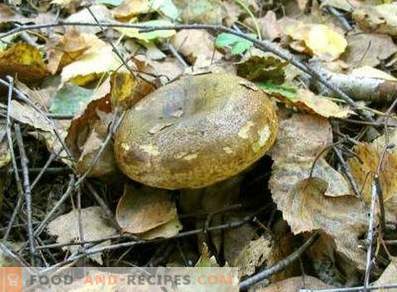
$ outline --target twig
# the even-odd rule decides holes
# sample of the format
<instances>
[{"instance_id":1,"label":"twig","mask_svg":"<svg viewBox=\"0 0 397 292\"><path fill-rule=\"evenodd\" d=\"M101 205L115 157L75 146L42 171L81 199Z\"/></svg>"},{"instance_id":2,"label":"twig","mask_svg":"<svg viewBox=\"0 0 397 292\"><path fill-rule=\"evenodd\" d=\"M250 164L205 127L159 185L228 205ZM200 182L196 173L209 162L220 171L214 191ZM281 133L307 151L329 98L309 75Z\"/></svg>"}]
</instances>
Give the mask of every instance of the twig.
<instances>
[{"instance_id":1,"label":"twig","mask_svg":"<svg viewBox=\"0 0 397 292\"><path fill-rule=\"evenodd\" d=\"M259 40L249 35L220 25L198 24L188 24L164 26L148 26L137 24L105 23L69 22L57 22L57 23L26 25L18 27L0 35L0 39L18 32L34 29L38 29L62 26L100 26L103 28L115 27L134 28L139 29L139 33L143 33L161 30L203 29L218 32L223 32L235 35L252 42L257 48L263 51L269 51L290 63L307 74L333 92L348 103L351 107L367 120L372 122L374 121L370 114L363 110L355 103L353 99L328 80L329 76L321 72L300 61L293 55L276 44L266 40Z\"/></svg>"},{"instance_id":2,"label":"twig","mask_svg":"<svg viewBox=\"0 0 397 292\"><path fill-rule=\"evenodd\" d=\"M331 6L326 6L326 8L330 14L331 14L337 18L337 19L346 31L350 31L354 29L353 28L349 22L348 22L343 14L335 8Z\"/></svg>"},{"instance_id":3,"label":"twig","mask_svg":"<svg viewBox=\"0 0 397 292\"><path fill-rule=\"evenodd\" d=\"M70 195L74 189L74 185L75 179L73 174L72 176L71 174L69 183L67 189L51 210L46 216L41 223L36 229L34 233L37 237L40 234L47 225L49 220L50 220L55 213L62 204Z\"/></svg>"},{"instance_id":4,"label":"twig","mask_svg":"<svg viewBox=\"0 0 397 292\"><path fill-rule=\"evenodd\" d=\"M34 188L41 178L46 171L48 170L49 166L58 155L60 153L52 153L49 158L46 162L44 166L40 169L40 171L36 177L35 178L31 185L31 189L35 189ZM32 169L29 169L29 171L32 171Z\"/></svg>"},{"instance_id":5,"label":"twig","mask_svg":"<svg viewBox=\"0 0 397 292\"><path fill-rule=\"evenodd\" d=\"M257 283L264 280L272 275L285 269L289 265L300 257L306 249L312 245L319 236L319 232L315 232L304 244L291 254L285 258L274 265L256 274L241 282L240 283L240 289L247 289Z\"/></svg>"},{"instance_id":6,"label":"twig","mask_svg":"<svg viewBox=\"0 0 397 292\"><path fill-rule=\"evenodd\" d=\"M366 267L365 271L364 286L363 290L366 291L369 285L370 277L371 270L373 261L372 254L373 243L375 227L374 228L374 223L376 204L378 193L377 184L373 181L372 183L371 202L370 214L368 231L367 240L368 247L367 252Z\"/></svg>"},{"instance_id":7,"label":"twig","mask_svg":"<svg viewBox=\"0 0 397 292\"><path fill-rule=\"evenodd\" d=\"M19 150L23 177L24 194L26 207L27 217L27 221L28 225L27 228L28 234L29 244L31 255L31 264L35 267L35 260L36 252L34 239L32 219L32 204L30 182L29 178L28 163L28 159L25 150L22 136L20 126L17 124L14 125L16 139Z\"/></svg>"},{"instance_id":8,"label":"twig","mask_svg":"<svg viewBox=\"0 0 397 292\"><path fill-rule=\"evenodd\" d=\"M349 165L346 162L340 150L335 146L333 148L336 155L339 161L343 171L349 181L354 193L358 198L361 197L358 188L357 184L352 174L351 173Z\"/></svg>"},{"instance_id":9,"label":"twig","mask_svg":"<svg viewBox=\"0 0 397 292\"><path fill-rule=\"evenodd\" d=\"M364 289L364 286L360 286L358 287L341 288L329 289L300 289L301 292L347 292L360 291ZM397 288L397 283L395 284L391 284L376 286L371 286L367 287L367 290L371 290L390 289Z\"/></svg>"}]
</instances>

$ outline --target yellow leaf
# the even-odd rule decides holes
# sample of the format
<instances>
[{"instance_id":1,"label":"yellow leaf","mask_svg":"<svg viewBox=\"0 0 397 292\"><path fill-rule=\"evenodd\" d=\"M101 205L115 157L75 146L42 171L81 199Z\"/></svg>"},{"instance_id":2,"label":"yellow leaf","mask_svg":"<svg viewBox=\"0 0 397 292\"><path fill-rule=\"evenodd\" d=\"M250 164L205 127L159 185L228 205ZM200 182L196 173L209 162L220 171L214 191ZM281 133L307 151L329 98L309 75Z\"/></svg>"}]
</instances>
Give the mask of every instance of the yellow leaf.
<instances>
[{"instance_id":1,"label":"yellow leaf","mask_svg":"<svg viewBox=\"0 0 397 292\"><path fill-rule=\"evenodd\" d=\"M347 42L344 37L344 36L336 32L325 25L318 24L316 25L311 25L309 32L305 39L306 46L316 55L322 59L327 61L331 61L337 59L345 50L347 46Z\"/></svg>"},{"instance_id":2,"label":"yellow leaf","mask_svg":"<svg viewBox=\"0 0 397 292\"><path fill-rule=\"evenodd\" d=\"M151 8L148 0L124 0L122 4L117 7L112 11L114 18L123 21L129 20L133 17L141 14L145 14L151 12Z\"/></svg>"},{"instance_id":3,"label":"yellow leaf","mask_svg":"<svg viewBox=\"0 0 397 292\"><path fill-rule=\"evenodd\" d=\"M8 49L0 54L0 77L3 77L7 75L16 76L20 81L28 83L42 81L45 77L49 75L40 52L37 48L25 43L17 43L12 46Z\"/></svg>"},{"instance_id":4,"label":"yellow leaf","mask_svg":"<svg viewBox=\"0 0 397 292\"><path fill-rule=\"evenodd\" d=\"M68 65L63 68L61 75L62 79L62 83L66 82L73 79L74 83L79 85L83 85L95 79L100 75L104 73L118 69L122 64L121 62L113 52L112 47L99 39L93 38L90 44L90 48L86 50L79 60Z\"/></svg>"}]
</instances>

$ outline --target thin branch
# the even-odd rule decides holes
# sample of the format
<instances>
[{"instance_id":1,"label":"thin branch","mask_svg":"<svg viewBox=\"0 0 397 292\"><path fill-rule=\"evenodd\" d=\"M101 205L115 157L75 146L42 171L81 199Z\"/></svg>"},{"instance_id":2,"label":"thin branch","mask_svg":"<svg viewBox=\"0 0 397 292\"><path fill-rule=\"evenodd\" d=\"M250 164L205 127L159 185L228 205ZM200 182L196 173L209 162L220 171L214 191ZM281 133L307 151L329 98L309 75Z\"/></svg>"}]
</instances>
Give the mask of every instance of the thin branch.
<instances>
[{"instance_id":1,"label":"thin branch","mask_svg":"<svg viewBox=\"0 0 397 292\"><path fill-rule=\"evenodd\" d=\"M170 26L151 26L136 24L108 23L67 22L57 22L55 23L30 25L26 25L18 27L0 35L0 39L14 34L23 31L46 28L64 26L93 26L98 27L99 25L104 28L132 28L139 29L139 33L144 33L162 30L202 29L228 33L245 39L253 43L255 47L263 51L267 51L271 52L290 63L307 74L333 92L348 103L351 107L367 120L373 122L374 120L368 112L364 111L356 104L352 98L333 84L328 81L328 77L324 72L320 72L299 60L288 51L276 44L266 40L259 40L247 34L220 25L198 24L168 25Z\"/></svg>"},{"instance_id":2,"label":"thin branch","mask_svg":"<svg viewBox=\"0 0 397 292\"><path fill-rule=\"evenodd\" d=\"M36 252L34 239L32 219L32 203L30 183L28 167L28 158L27 158L23 141L21 130L19 125L15 124L14 126L16 139L19 150L23 177L24 194L26 207L27 217L27 221L28 225L27 228L28 234L29 244L31 255L31 263L34 267L35 261Z\"/></svg>"},{"instance_id":3,"label":"thin branch","mask_svg":"<svg viewBox=\"0 0 397 292\"><path fill-rule=\"evenodd\" d=\"M279 272L285 269L289 265L300 257L308 247L310 247L317 239L319 235L319 232L315 232L304 244L291 254L282 260L278 262L272 266L256 274L241 282L240 283L240 289L247 289L255 284L268 278L274 274Z\"/></svg>"}]
</instances>

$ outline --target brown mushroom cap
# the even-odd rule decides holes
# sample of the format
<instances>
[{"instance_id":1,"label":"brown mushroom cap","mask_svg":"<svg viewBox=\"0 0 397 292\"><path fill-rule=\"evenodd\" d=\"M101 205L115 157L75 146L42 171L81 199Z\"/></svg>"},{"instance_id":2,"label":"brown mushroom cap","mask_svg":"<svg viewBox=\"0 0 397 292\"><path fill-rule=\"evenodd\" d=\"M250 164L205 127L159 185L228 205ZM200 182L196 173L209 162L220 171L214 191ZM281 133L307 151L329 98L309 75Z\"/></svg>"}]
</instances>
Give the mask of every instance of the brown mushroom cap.
<instances>
[{"instance_id":1,"label":"brown mushroom cap","mask_svg":"<svg viewBox=\"0 0 397 292\"><path fill-rule=\"evenodd\" d=\"M209 74L197 76L189 76L162 87L148 95L127 112L116 134L115 141L115 153L118 164L122 171L132 179L150 186L168 189L199 188L207 186L237 174L262 157L275 141L278 122L274 107L267 95L252 83L242 78L227 74Z\"/></svg>"}]
</instances>

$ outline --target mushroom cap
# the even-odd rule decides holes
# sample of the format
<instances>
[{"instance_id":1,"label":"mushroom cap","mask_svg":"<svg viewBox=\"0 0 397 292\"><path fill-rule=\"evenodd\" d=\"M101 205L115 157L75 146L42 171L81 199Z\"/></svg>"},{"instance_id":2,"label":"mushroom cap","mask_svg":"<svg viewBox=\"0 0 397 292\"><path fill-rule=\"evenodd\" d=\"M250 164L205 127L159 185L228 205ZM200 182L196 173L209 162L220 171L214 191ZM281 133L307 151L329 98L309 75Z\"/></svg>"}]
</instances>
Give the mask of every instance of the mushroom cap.
<instances>
[{"instance_id":1,"label":"mushroom cap","mask_svg":"<svg viewBox=\"0 0 397 292\"><path fill-rule=\"evenodd\" d=\"M115 140L115 150L116 160L121 170L130 178L149 186L168 189L201 188L226 179L241 172L264 155L273 144L276 138L278 123L275 108L267 95L252 83L242 78L228 74L219 73L186 77L162 87L143 98L132 108L128 110L116 133Z\"/></svg>"}]
</instances>

